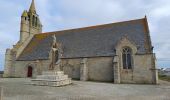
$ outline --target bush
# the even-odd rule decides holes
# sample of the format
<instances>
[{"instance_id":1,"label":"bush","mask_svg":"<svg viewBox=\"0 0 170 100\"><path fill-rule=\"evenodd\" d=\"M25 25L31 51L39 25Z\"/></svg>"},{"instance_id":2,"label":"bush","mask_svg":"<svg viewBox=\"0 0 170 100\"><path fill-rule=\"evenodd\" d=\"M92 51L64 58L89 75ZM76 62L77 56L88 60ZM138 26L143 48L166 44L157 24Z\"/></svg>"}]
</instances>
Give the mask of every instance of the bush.
<instances>
[{"instance_id":1,"label":"bush","mask_svg":"<svg viewBox=\"0 0 170 100\"><path fill-rule=\"evenodd\" d=\"M167 75L159 75L159 78L163 77L167 77Z\"/></svg>"}]
</instances>

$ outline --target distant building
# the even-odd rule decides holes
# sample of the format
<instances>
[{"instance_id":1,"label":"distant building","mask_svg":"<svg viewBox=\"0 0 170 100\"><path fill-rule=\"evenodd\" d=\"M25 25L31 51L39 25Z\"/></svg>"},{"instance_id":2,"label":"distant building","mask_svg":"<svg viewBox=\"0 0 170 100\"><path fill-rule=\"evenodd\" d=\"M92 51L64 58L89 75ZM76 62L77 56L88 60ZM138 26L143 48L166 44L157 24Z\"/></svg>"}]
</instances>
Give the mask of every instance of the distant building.
<instances>
[{"instance_id":1,"label":"distant building","mask_svg":"<svg viewBox=\"0 0 170 100\"><path fill-rule=\"evenodd\" d=\"M163 71L167 72L170 72L170 68L167 68Z\"/></svg>"},{"instance_id":2,"label":"distant building","mask_svg":"<svg viewBox=\"0 0 170 100\"><path fill-rule=\"evenodd\" d=\"M164 75L169 76L170 76L170 68L166 68L164 71Z\"/></svg>"},{"instance_id":3,"label":"distant building","mask_svg":"<svg viewBox=\"0 0 170 100\"><path fill-rule=\"evenodd\" d=\"M24 11L21 17L21 21L20 38L19 42L11 49L6 49L5 68L4 77L36 77L36 75L42 74L42 71L55 70L62 70L72 78L84 81L90 80L91 81L101 81L119 83L148 83L157 84L157 71L155 65L155 54L153 53L148 24L146 17L141 19L108 24L89 27L76 29L67 30L50 32L46 33L42 33L42 25L40 21L39 17L35 9L34 0L33 0L29 11Z\"/></svg>"},{"instance_id":4,"label":"distant building","mask_svg":"<svg viewBox=\"0 0 170 100\"><path fill-rule=\"evenodd\" d=\"M170 76L170 68L162 68L158 70L159 74L162 75Z\"/></svg>"}]
</instances>

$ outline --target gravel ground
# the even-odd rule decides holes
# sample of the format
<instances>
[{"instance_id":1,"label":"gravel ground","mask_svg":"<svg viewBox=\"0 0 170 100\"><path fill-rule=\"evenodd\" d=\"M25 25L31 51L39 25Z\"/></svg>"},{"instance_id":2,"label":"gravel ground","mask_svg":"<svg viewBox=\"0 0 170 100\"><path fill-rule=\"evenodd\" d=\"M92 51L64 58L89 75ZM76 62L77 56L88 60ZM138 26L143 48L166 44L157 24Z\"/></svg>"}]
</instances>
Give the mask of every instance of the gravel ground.
<instances>
[{"instance_id":1,"label":"gravel ground","mask_svg":"<svg viewBox=\"0 0 170 100\"><path fill-rule=\"evenodd\" d=\"M158 85L146 85L126 84L121 84L105 83L87 82L77 81L73 81L73 84L71 85L66 86L62 87L56 87L40 86L36 86L30 85L30 79L16 78L1 78L0 81L0 86L4 88L3 89L4 95L3 100L170 100L170 83L162 81L160 83L162 84Z\"/></svg>"}]
</instances>

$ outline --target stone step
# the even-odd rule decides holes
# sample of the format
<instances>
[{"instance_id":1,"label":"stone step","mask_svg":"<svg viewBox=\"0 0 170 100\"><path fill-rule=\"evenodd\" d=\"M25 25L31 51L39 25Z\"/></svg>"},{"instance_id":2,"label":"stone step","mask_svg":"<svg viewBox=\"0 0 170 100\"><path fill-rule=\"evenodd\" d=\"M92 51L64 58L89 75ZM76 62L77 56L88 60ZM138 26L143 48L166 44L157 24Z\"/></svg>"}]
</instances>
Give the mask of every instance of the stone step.
<instances>
[{"instance_id":1,"label":"stone step","mask_svg":"<svg viewBox=\"0 0 170 100\"><path fill-rule=\"evenodd\" d=\"M43 79L54 80L63 79L67 79L68 77L68 75L64 75L60 76L56 75L39 75L35 78L38 79Z\"/></svg>"},{"instance_id":2,"label":"stone step","mask_svg":"<svg viewBox=\"0 0 170 100\"><path fill-rule=\"evenodd\" d=\"M45 86L57 86L55 87L60 86L68 85L72 83L71 78L68 78L68 75L64 75L64 72L62 71L56 71L58 72L52 71L45 71L47 72L43 72L42 75L38 75L35 80L34 78L32 81L34 85Z\"/></svg>"},{"instance_id":3,"label":"stone step","mask_svg":"<svg viewBox=\"0 0 170 100\"><path fill-rule=\"evenodd\" d=\"M40 75L42 76L37 76L36 80L37 79L44 80L42 79L47 80L63 80L68 79L68 75L58 76L48 76Z\"/></svg>"},{"instance_id":4,"label":"stone step","mask_svg":"<svg viewBox=\"0 0 170 100\"><path fill-rule=\"evenodd\" d=\"M43 74L41 75L64 75L64 72L62 71L56 71L58 72L54 71L45 71L41 73Z\"/></svg>"},{"instance_id":5,"label":"stone step","mask_svg":"<svg viewBox=\"0 0 170 100\"><path fill-rule=\"evenodd\" d=\"M51 86L56 87L61 86L68 85L72 83L71 80L71 78L68 78L68 79L60 81L54 81L56 80L51 81L43 80L33 80L33 85L44 86Z\"/></svg>"},{"instance_id":6,"label":"stone step","mask_svg":"<svg viewBox=\"0 0 170 100\"><path fill-rule=\"evenodd\" d=\"M64 80L59 82L50 82L49 81L48 86L52 86L55 87L67 85L71 84L71 79L66 79L68 80Z\"/></svg>"}]
</instances>

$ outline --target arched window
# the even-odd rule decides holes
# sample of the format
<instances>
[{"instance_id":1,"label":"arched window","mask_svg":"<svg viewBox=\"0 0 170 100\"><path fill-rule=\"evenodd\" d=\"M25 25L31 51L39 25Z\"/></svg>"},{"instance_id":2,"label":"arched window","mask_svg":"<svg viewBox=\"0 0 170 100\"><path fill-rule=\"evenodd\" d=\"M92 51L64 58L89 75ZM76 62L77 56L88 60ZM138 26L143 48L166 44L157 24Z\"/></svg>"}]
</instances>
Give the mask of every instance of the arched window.
<instances>
[{"instance_id":1,"label":"arched window","mask_svg":"<svg viewBox=\"0 0 170 100\"><path fill-rule=\"evenodd\" d=\"M35 16L33 14L32 24L34 27L35 21Z\"/></svg>"},{"instance_id":2,"label":"arched window","mask_svg":"<svg viewBox=\"0 0 170 100\"><path fill-rule=\"evenodd\" d=\"M123 47L122 55L123 69L132 69L132 51L129 47L125 47L124 49Z\"/></svg>"},{"instance_id":3,"label":"arched window","mask_svg":"<svg viewBox=\"0 0 170 100\"><path fill-rule=\"evenodd\" d=\"M35 26L37 27L38 22L38 18L36 16Z\"/></svg>"}]
</instances>

